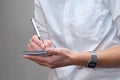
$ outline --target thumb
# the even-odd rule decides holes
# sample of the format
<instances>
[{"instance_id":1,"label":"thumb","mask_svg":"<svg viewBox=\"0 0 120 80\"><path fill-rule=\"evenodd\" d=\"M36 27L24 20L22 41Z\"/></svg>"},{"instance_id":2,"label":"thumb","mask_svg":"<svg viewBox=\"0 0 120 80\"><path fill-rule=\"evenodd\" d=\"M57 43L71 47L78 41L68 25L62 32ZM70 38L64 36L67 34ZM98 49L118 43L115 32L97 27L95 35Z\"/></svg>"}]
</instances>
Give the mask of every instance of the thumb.
<instances>
[{"instance_id":1,"label":"thumb","mask_svg":"<svg viewBox=\"0 0 120 80\"><path fill-rule=\"evenodd\" d=\"M61 52L61 50L57 48L46 48L46 53L49 55L59 55Z\"/></svg>"}]
</instances>

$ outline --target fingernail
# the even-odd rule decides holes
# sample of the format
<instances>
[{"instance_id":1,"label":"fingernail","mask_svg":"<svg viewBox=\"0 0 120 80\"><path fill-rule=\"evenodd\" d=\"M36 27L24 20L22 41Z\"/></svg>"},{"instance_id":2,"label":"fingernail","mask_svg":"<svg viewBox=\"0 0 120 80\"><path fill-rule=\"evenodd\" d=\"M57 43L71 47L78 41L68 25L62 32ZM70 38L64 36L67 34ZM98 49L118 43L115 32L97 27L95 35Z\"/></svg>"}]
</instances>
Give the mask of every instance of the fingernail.
<instances>
[{"instance_id":1,"label":"fingernail","mask_svg":"<svg viewBox=\"0 0 120 80\"><path fill-rule=\"evenodd\" d=\"M28 58L30 56L28 55L23 55L23 58Z\"/></svg>"}]
</instances>

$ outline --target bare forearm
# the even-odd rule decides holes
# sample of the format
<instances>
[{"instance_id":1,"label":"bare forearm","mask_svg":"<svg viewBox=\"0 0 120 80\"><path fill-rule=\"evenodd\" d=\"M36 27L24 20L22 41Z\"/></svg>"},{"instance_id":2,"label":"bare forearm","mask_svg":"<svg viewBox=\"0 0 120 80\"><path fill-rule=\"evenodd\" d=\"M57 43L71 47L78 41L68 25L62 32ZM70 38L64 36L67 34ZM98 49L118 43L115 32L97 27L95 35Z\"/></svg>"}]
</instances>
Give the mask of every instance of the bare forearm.
<instances>
[{"instance_id":1,"label":"bare forearm","mask_svg":"<svg viewBox=\"0 0 120 80\"><path fill-rule=\"evenodd\" d=\"M120 46L118 46L104 50L96 51L97 55L98 62L97 67L105 67L103 68L110 67L108 68L113 67L120 67ZM73 60L73 64L77 65L84 66L88 63L91 58L91 53L87 52L88 53L80 53L79 55L79 52L75 52L72 57L73 58L72 62Z\"/></svg>"},{"instance_id":2,"label":"bare forearm","mask_svg":"<svg viewBox=\"0 0 120 80\"><path fill-rule=\"evenodd\" d=\"M120 46L117 46L115 47L101 51L97 51L98 61L98 67L120 67Z\"/></svg>"}]
</instances>

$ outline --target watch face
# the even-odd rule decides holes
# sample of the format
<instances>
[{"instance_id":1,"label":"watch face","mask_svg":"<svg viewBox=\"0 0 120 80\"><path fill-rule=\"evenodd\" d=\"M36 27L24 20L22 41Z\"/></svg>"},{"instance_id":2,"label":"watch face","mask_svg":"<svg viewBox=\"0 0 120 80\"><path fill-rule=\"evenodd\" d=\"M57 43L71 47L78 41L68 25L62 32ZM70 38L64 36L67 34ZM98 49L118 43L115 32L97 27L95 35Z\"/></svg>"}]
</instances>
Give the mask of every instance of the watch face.
<instances>
[{"instance_id":1,"label":"watch face","mask_svg":"<svg viewBox=\"0 0 120 80\"><path fill-rule=\"evenodd\" d=\"M97 64L96 62L89 62L88 67L91 68L95 68Z\"/></svg>"}]
</instances>

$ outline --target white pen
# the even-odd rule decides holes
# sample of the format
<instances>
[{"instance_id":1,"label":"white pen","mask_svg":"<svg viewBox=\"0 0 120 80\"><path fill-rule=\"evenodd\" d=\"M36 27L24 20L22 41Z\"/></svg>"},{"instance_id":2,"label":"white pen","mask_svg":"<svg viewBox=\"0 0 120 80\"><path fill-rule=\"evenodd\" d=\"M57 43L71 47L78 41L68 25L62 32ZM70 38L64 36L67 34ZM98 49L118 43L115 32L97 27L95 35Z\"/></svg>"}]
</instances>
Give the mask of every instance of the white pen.
<instances>
[{"instance_id":1,"label":"white pen","mask_svg":"<svg viewBox=\"0 0 120 80\"><path fill-rule=\"evenodd\" d=\"M43 43L45 48L47 47L45 46L44 41L41 34L40 33L35 22L33 18L30 19L32 23L37 34L40 41L41 40Z\"/></svg>"}]
</instances>

